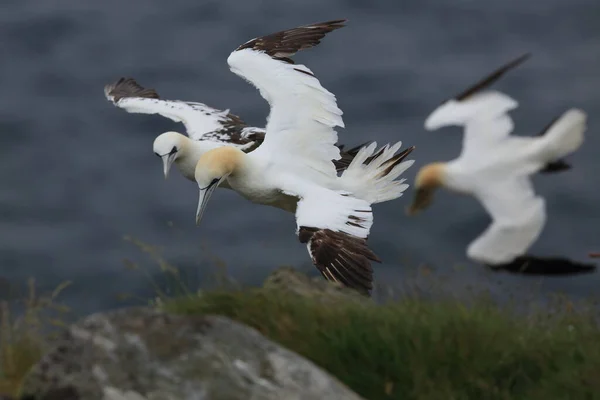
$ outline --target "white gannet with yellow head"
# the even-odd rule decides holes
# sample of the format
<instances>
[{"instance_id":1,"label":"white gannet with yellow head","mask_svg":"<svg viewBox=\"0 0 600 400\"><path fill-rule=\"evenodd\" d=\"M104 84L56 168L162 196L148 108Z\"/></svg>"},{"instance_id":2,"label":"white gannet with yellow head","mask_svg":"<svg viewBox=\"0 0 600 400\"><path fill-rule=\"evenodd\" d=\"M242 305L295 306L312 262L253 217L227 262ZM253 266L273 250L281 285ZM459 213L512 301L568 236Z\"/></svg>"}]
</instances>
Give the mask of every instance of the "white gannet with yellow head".
<instances>
[{"instance_id":1,"label":"white gannet with yellow head","mask_svg":"<svg viewBox=\"0 0 600 400\"><path fill-rule=\"evenodd\" d=\"M535 193L528 176L538 172L558 172L571 167L561 158L577 150L583 144L587 115L580 109L570 109L550 123L537 137L521 137L509 136L513 129L513 121L507 113L518 106L517 101L499 91L482 91L497 80L505 73L527 59L530 54L525 54L495 71L459 95L443 103L430 114L425 122L425 129L432 130L451 125L464 127L463 145L460 157L448 162L436 162L423 166L416 176L414 201L408 209L409 215L413 215L432 204L434 191L441 187L476 197L494 220L487 230L468 246L467 254L470 259L494 268L524 273L554 274L592 271L596 266L573 263L565 259L545 259L524 255L541 233L546 220L545 200Z\"/></svg>"},{"instance_id":2,"label":"white gannet with yellow head","mask_svg":"<svg viewBox=\"0 0 600 400\"><path fill-rule=\"evenodd\" d=\"M295 63L289 58L299 50L315 46L328 33L343 26L343 19L304 26L253 39L242 45L230 54L227 61L232 71L256 87L271 106L264 141L257 149L247 154L235 148L223 147L206 152L199 158L194 174L200 191L196 222L200 222L210 196L218 185L226 181L232 189L254 203L273 206L296 214L298 240L306 244L313 262L325 278L355 289L368 295L372 287L373 274L370 262L379 260L366 244L373 220L371 204L399 198L408 186L403 180L394 180L414 162L405 159L414 146L396 154L402 144L387 145L376 151L376 143L361 147L347 169L339 177L332 161L340 159L340 150L335 145L337 139L336 126L343 127L342 112L338 107L335 96L323 87L309 68Z\"/></svg>"}]
</instances>

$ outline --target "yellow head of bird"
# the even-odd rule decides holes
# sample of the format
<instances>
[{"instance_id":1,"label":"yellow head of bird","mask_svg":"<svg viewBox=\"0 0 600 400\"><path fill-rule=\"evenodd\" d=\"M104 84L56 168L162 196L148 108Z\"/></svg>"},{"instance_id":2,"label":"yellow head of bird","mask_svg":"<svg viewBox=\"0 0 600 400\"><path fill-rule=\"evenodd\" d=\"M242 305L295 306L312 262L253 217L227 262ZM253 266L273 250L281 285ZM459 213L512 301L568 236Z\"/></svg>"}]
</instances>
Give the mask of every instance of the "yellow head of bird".
<instances>
[{"instance_id":1,"label":"yellow head of bird","mask_svg":"<svg viewBox=\"0 0 600 400\"><path fill-rule=\"evenodd\" d=\"M414 187L415 189L415 193L412 204L409 207L407 211L409 215L414 215L426 208L432 203L434 191L439 187L443 186L445 177L445 163L432 163L421 168L417 174Z\"/></svg>"}]
</instances>

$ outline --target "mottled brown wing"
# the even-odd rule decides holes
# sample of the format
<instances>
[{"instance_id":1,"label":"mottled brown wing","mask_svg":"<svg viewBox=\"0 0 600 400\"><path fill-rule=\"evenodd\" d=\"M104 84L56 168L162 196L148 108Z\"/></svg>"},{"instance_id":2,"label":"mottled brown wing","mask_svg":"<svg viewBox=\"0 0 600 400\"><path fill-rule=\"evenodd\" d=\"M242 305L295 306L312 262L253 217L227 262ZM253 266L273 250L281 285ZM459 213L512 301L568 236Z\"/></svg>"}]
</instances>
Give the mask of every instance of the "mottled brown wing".
<instances>
[{"instance_id":1,"label":"mottled brown wing","mask_svg":"<svg viewBox=\"0 0 600 400\"><path fill-rule=\"evenodd\" d=\"M373 286L373 272L371 261L380 262L380 260L368 246L366 240L343 233L330 230L311 227L300 227L298 236L301 243L306 243L313 262L324 278L330 281L337 282L354 289L360 293L369 296Z\"/></svg>"},{"instance_id":2,"label":"mottled brown wing","mask_svg":"<svg viewBox=\"0 0 600 400\"><path fill-rule=\"evenodd\" d=\"M113 83L105 86L104 90L106 98L116 103L121 99L127 97L135 97L159 99L158 93L153 88L143 88L135 79L123 77Z\"/></svg>"},{"instance_id":3,"label":"mottled brown wing","mask_svg":"<svg viewBox=\"0 0 600 400\"><path fill-rule=\"evenodd\" d=\"M132 78L121 78L114 83L105 86L105 97L116 106L132 113L159 114L174 121L184 123L188 136L193 140L207 140L220 142L235 146L245 151L249 151L257 147L264 139L264 129L248 127L246 123L237 115L214 108L202 103L162 99L154 89L145 88Z\"/></svg>"}]
</instances>

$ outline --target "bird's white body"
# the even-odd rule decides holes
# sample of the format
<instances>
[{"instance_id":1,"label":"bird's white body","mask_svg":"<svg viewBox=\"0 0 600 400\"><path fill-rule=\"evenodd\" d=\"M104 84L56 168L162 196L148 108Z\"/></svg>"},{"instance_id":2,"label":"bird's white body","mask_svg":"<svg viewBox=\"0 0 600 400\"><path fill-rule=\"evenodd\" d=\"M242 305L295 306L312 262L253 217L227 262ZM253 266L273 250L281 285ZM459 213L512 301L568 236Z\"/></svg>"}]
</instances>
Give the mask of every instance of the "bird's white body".
<instances>
[{"instance_id":1,"label":"bird's white body","mask_svg":"<svg viewBox=\"0 0 600 400\"><path fill-rule=\"evenodd\" d=\"M281 189L281 181L289 180L290 176L284 171L273 171L273 165L269 166L264 160L259 157L254 157L250 154L245 157L242 157L243 161L236 173L228 176L225 180L230 187L246 199L254 203L276 207L292 213L296 211L297 198L284 193Z\"/></svg>"},{"instance_id":2,"label":"bird's white body","mask_svg":"<svg viewBox=\"0 0 600 400\"><path fill-rule=\"evenodd\" d=\"M312 180L303 175L294 173L293 168L288 169L279 164L270 162L258 153L239 154L239 162L234 173L228 176L220 183L219 187L227 187L234 190L251 202L264 205L268 205L295 213L298 193L304 190L315 190L321 188L341 193L346 193L372 204L390 200L401 196L408 185L404 183L405 179L393 180L413 164L414 160L408 160L400 163L396 169L388 174L382 183L373 178L374 172L381 172L381 166L395 154L395 149L401 147L401 141L392 147L384 146L385 151L368 166L362 164L365 158L373 155L376 146L375 142L361 150L348 169L343 172L341 176L328 176L317 173Z\"/></svg>"},{"instance_id":3,"label":"bird's white body","mask_svg":"<svg viewBox=\"0 0 600 400\"><path fill-rule=\"evenodd\" d=\"M554 122L541 137L510 137L514 125L507 112L517 107L517 102L504 94L494 91L477 94L463 101L450 100L439 107L429 116L425 124L426 129L431 130L450 125L464 126L463 147L459 157L443 165L441 182L445 188L476 197L492 217L492 223L485 232L468 246L467 253L468 257L478 262L495 265L508 263L520 256L531 246L541 233L546 220L545 200L535 194L529 176L543 169L545 165L572 153L582 144L586 127L586 115L582 110L570 109Z\"/></svg>"}]
</instances>

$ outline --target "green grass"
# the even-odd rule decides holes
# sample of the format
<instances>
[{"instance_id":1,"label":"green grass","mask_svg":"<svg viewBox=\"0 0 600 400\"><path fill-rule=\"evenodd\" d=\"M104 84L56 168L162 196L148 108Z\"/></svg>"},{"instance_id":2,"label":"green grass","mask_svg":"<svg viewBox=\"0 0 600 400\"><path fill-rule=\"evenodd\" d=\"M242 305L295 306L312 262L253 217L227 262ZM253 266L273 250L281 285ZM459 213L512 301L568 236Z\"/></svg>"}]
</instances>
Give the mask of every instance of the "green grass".
<instances>
[{"instance_id":1,"label":"green grass","mask_svg":"<svg viewBox=\"0 0 600 400\"><path fill-rule=\"evenodd\" d=\"M38 362L46 350L56 331L54 327L60 329L64 328L64 315L69 312L68 308L55 301L60 292L69 285L69 282L64 283L48 294L38 294L35 288L35 281L30 279L27 286L28 292L27 297L16 304L25 310L18 318L13 317L11 308L8 302L0 302L0 394L17 396L22 381L31 366Z\"/></svg>"},{"instance_id":2,"label":"green grass","mask_svg":"<svg viewBox=\"0 0 600 400\"><path fill-rule=\"evenodd\" d=\"M211 292L169 301L161 306L166 310L180 314L214 314L225 315L255 328L268 337L311 360L338 378L366 399L527 399L600 399L600 332L590 313L560 312L550 315L542 313L518 316L483 299L468 308L457 302L430 302L414 300L404 300L380 306L338 302L326 304L318 300L305 298L265 289Z\"/></svg>"}]
</instances>

